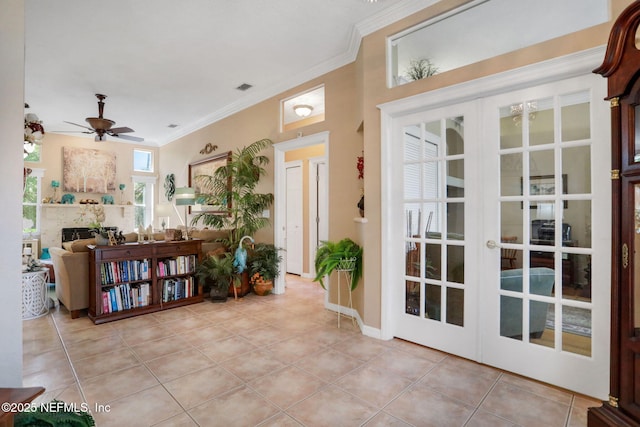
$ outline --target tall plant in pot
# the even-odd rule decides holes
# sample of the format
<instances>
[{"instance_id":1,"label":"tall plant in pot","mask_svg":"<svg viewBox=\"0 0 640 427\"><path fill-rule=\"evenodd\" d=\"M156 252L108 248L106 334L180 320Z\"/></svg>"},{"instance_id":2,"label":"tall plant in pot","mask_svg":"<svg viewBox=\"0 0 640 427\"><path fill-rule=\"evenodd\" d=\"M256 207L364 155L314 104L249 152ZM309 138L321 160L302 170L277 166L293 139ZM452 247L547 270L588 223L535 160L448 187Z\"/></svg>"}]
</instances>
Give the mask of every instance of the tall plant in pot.
<instances>
[{"instance_id":1,"label":"tall plant in pot","mask_svg":"<svg viewBox=\"0 0 640 427\"><path fill-rule=\"evenodd\" d=\"M219 168L211 175L201 175L194 178L202 190L197 196L203 203L221 207L226 213L201 212L193 218L192 225L200 222L204 225L212 228L229 230L228 238L223 240L225 244L233 254L238 247L243 236L252 236L262 228L271 224L268 218L263 217L263 212L271 206L274 198L273 193L261 193L256 190L261 178L267 173L265 167L269 162L269 158L261 152L273 143L268 139L262 139L234 151L226 165Z\"/></svg>"},{"instance_id":2,"label":"tall plant in pot","mask_svg":"<svg viewBox=\"0 0 640 427\"><path fill-rule=\"evenodd\" d=\"M249 256L248 266L250 278L250 282L256 295L267 295L273 290L273 282L280 272L280 264L283 258L279 253L279 249L272 244L258 243L254 247Z\"/></svg>"},{"instance_id":3,"label":"tall plant in pot","mask_svg":"<svg viewBox=\"0 0 640 427\"><path fill-rule=\"evenodd\" d=\"M209 256L201 263L197 265L195 273L198 278L204 285L205 289L209 289L212 301L217 302L222 302L226 301L229 290L229 288L238 277L235 273L233 265L233 258L232 254L227 252L221 255Z\"/></svg>"}]
</instances>

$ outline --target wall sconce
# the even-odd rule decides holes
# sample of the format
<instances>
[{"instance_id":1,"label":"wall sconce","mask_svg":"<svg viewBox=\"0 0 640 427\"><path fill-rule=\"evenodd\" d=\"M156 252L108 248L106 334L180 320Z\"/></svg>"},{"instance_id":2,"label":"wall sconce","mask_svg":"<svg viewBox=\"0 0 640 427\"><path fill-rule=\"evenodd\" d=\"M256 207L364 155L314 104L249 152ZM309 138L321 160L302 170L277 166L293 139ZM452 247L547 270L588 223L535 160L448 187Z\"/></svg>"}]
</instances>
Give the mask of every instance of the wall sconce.
<instances>
[{"instance_id":1,"label":"wall sconce","mask_svg":"<svg viewBox=\"0 0 640 427\"><path fill-rule=\"evenodd\" d=\"M308 117L312 112L313 111L313 107L309 105L303 104L299 104L301 105L295 105L293 108L295 113L300 117L305 118L303 117Z\"/></svg>"}]
</instances>

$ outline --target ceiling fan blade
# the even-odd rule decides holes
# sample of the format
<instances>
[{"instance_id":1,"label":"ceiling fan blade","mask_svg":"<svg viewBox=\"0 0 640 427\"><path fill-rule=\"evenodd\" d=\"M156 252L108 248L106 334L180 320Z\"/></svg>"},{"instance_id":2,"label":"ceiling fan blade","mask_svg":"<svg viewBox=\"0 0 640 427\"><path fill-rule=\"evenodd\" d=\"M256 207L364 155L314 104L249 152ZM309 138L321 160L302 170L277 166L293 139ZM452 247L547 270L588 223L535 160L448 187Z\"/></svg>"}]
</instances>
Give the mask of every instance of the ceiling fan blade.
<instances>
[{"instance_id":1,"label":"ceiling fan blade","mask_svg":"<svg viewBox=\"0 0 640 427\"><path fill-rule=\"evenodd\" d=\"M140 142L144 141L144 138L126 135L111 135L113 136L122 139L136 142Z\"/></svg>"},{"instance_id":2,"label":"ceiling fan blade","mask_svg":"<svg viewBox=\"0 0 640 427\"><path fill-rule=\"evenodd\" d=\"M95 132L93 130L89 131L90 130L84 131L69 131L63 130L61 131L51 131L49 132L56 133L76 133L91 134Z\"/></svg>"},{"instance_id":3,"label":"ceiling fan blade","mask_svg":"<svg viewBox=\"0 0 640 427\"><path fill-rule=\"evenodd\" d=\"M121 133L129 133L134 132L134 130L128 127L119 127L117 128L112 128L108 130L108 132L114 134L114 136Z\"/></svg>"},{"instance_id":4,"label":"ceiling fan blade","mask_svg":"<svg viewBox=\"0 0 640 427\"><path fill-rule=\"evenodd\" d=\"M66 123L81 127L88 129L93 132L94 132L94 129L91 128L84 125L79 124L67 121L64 121L64 123Z\"/></svg>"}]
</instances>

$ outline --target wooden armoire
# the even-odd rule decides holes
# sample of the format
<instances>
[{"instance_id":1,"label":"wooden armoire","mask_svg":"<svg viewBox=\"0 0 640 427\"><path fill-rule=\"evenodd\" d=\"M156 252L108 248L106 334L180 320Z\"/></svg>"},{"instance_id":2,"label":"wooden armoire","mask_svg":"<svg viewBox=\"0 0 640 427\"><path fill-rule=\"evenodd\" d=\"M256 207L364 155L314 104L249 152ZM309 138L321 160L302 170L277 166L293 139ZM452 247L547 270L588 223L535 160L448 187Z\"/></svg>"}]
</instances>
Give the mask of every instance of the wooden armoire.
<instances>
[{"instance_id":1,"label":"wooden armoire","mask_svg":"<svg viewBox=\"0 0 640 427\"><path fill-rule=\"evenodd\" d=\"M612 289L611 316L611 364L609 400L599 407L588 409L588 426L640 426L640 420L640 42L638 29L640 22L640 0L636 0L625 9L616 21L611 32L604 61L594 72L608 79L608 99L611 104L612 150L612 264L611 285Z\"/></svg>"}]
</instances>

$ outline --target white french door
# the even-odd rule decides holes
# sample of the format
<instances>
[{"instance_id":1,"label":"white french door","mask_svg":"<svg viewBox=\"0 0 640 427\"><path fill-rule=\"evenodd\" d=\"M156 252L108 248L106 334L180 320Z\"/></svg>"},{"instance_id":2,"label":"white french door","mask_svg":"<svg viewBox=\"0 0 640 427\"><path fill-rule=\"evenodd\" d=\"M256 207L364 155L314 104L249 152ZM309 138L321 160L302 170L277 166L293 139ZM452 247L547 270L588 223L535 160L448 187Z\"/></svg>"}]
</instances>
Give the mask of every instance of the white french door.
<instances>
[{"instance_id":1,"label":"white french door","mask_svg":"<svg viewBox=\"0 0 640 427\"><path fill-rule=\"evenodd\" d=\"M394 220L395 233L402 238L403 248L391 262L404 266L403 276L398 278L398 300L403 302L398 314L397 337L421 343L469 358L475 358L477 351L477 312L478 284L474 274L478 267L478 258L475 249L479 243L469 227L474 223L473 196L480 191L479 182L475 177L477 168L477 134L472 130L478 126L474 102L407 116L397 121L393 131L398 138L398 163L404 173L396 178L402 182L403 191L398 196L393 217L404 220Z\"/></svg>"},{"instance_id":2,"label":"white french door","mask_svg":"<svg viewBox=\"0 0 640 427\"><path fill-rule=\"evenodd\" d=\"M486 285L479 303L483 307L482 362L592 396L606 397L608 392L609 351L610 275L610 133L608 104L603 100L606 95L606 81L598 76L589 75L484 99L483 108L486 127L483 182L485 187L484 208L483 281Z\"/></svg>"},{"instance_id":3,"label":"white french door","mask_svg":"<svg viewBox=\"0 0 640 427\"><path fill-rule=\"evenodd\" d=\"M391 335L599 398L607 397L609 362L610 245L609 114L605 98L606 82L594 75L587 75L496 95L489 95L454 105L383 118L383 126L393 149L388 149L389 171L383 171L383 201L386 205L383 242L389 256L383 272L383 299L389 295Z\"/></svg>"}]
</instances>

